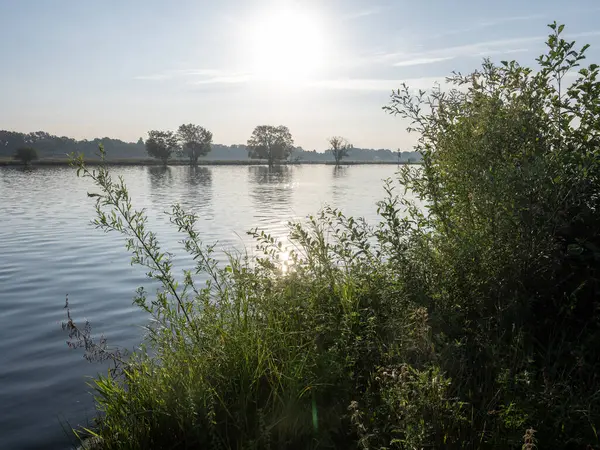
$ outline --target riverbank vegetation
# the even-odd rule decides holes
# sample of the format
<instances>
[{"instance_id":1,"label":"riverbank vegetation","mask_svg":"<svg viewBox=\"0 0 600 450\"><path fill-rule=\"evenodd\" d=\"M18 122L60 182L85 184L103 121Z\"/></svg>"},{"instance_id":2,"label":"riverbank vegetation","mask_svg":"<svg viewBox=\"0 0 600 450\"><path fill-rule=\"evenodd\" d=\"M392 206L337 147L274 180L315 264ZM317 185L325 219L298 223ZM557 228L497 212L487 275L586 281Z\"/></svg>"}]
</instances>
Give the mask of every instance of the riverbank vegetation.
<instances>
[{"instance_id":1,"label":"riverbank vegetation","mask_svg":"<svg viewBox=\"0 0 600 450\"><path fill-rule=\"evenodd\" d=\"M32 164L41 165L49 161L57 161L68 162L67 155L74 152L84 154L86 160L95 160L98 147L101 143L106 150L107 162L116 163L131 161L139 161L145 165L149 159L143 137L136 142L127 142L107 137L88 140L76 140L71 138L55 136L45 132L22 133L4 130L0 130L0 165L7 165L19 147L33 147L38 153L40 159ZM249 159L247 146L243 144L226 145L210 142L210 153L205 145L209 139L208 130L200 130L199 139L194 137L194 143L200 143L200 148L195 144L193 153L187 148L182 152L169 160L168 165L178 165L192 161L198 154L197 164L217 164L223 162L237 161L249 164L265 164L265 161ZM374 149L353 147L349 151L344 163L418 163L422 157L415 151L392 151L388 149ZM334 157L329 150L321 151L304 149L297 145L286 162L319 163L326 163L334 161ZM182 131L180 126L178 132Z\"/></svg>"},{"instance_id":2,"label":"riverbank vegetation","mask_svg":"<svg viewBox=\"0 0 600 450\"><path fill-rule=\"evenodd\" d=\"M38 159L38 155L36 150L31 147L19 147L15 153L13 159L19 161L23 164L27 166L33 161Z\"/></svg>"},{"instance_id":3,"label":"riverbank vegetation","mask_svg":"<svg viewBox=\"0 0 600 450\"><path fill-rule=\"evenodd\" d=\"M371 225L329 207L302 223L290 223L288 239L281 241L258 230L253 231L260 257L231 254L227 266L214 260L214 246L204 244L195 227L197 218L174 205L169 218L181 233L185 250L193 255L197 265L179 277L172 272L172 255L161 248L142 211L134 211L123 179L114 180L106 167L89 169L78 159L78 174L92 179L96 186L97 227L123 234L135 262L163 286L155 298L140 289L133 301L151 316L144 346L125 362L113 354L121 370L93 382L100 417L93 431L102 448L306 449L311 448L373 449L396 448L599 448L600 400L600 165L600 88L598 65L581 67L586 52L562 38L563 27L552 24L547 50L534 70L509 61L496 66L487 60L475 73L449 77L449 86L415 94L407 86L395 91L386 110L409 120L424 159L421 168L404 166L396 179L385 183L387 195L378 205L381 223ZM105 342L94 348L88 334L84 340L88 352L111 356ZM74 322L66 326L77 339Z\"/></svg>"}]
</instances>

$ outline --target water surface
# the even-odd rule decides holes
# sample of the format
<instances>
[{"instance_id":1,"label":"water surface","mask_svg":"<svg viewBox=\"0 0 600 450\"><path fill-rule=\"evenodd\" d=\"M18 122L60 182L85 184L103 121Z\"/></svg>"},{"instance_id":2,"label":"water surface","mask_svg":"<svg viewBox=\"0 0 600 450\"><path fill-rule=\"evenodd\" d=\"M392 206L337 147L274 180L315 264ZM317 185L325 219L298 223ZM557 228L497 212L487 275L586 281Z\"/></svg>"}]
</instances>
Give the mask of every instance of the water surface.
<instances>
[{"instance_id":1,"label":"water surface","mask_svg":"<svg viewBox=\"0 0 600 450\"><path fill-rule=\"evenodd\" d=\"M106 366L85 362L80 351L67 349L66 337L60 326L65 314L63 307L68 293L75 320L90 319L94 333L104 333L110 342L132 350L138 343L147 317L131 303L135 288L149 285L142 268L132 267L121 236L101 232L89 224L94 215L93 202L85 195L92 187L89 180L78 179L73 169L64 167L21 169L5 167L0 172L0 449L66 449L74 442L63 428L85 423L95 414L86 378L106 371ZM198 227L206 243L218 242L217 248L241 250L252 243L245 231L257 226L278 236L285 236L287 222L316 212L326 204L341 208L348 215L363 216L373 223L376 219L376 202L384 197L382 179L393 176L396 166L374 165L340 167L310 165L270 169L262 166L164 167L121 167L112 169L115 176L122 175L125 179L136 207L147 209L150 228L156 232L163 247L176 253L176 267L189 267L177 243L179 237L163 213L176 201L200 216Z\"/></svg>"}]
</instances>

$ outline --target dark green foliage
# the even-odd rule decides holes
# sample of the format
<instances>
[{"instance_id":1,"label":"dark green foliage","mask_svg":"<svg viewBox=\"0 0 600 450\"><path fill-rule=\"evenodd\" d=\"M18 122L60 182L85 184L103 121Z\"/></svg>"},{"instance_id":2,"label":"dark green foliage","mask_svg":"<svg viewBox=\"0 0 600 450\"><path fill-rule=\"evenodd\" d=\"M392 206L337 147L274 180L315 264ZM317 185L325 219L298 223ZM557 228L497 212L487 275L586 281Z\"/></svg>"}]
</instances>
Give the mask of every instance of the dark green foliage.
<instances>
[{"instance_id":1,"label":"dark green foliage","mask_svg":"<svg viewBox=\"0 0 600 450\"><path fill-rule=\"evenodd\" d=\"M14 155L14 159L18 159L26 165L35 160L38 159L38 154L35 148L29 147L19 147Z\"/></svg>"},{"instance_id":2,"label":"dark green foliage","mask_svg":"<svg viewBox=\"0 0 600 450\"><path fill-rule=\"evenodd\" d=\"M230 255L228 265L219 265L194 229L197 218L175 205L169 216L197 264L177 280L172 270L172 256L161 249L155 235L146 228L145 212L134 210L123 180L113 181L105 166L90 172L80 158L78 172L92 179L98 189L96 226L105 230L123 234L135 263L146 267L149 277L162 283L162 289L153 300L140 288L134 302L151 316L145 345L123 366L121 376L95 379L97 407L103 414L94 431L101 448L309 449L314 448L372 449L473 448L600 448L597 430L600 420L599 237L600 168L598 164L600 101L597 65L582 69L572 85L564 87L565 74L583 60L583 52L561 38L562 27L552 24L548 55L540 57L537 71L506 62L497 67L487 60L475 74L451 76L452 90L413 94L406 87L393 93L388 111L409 119L420 136L417 148L424 157L422 168L406 167L398 173L400 183L386 182L387 197L377 205L381 221L374 227L329 207L303 224L290 223L288 241L282 242L258 230L253 231L260 257ZM106 346L86 342L85 348L105 353Z\"/></svg>"},{"instance_id":3,"label":"dark green foliage","mask_svg":"<svg viewBox=\"0 0 600 450\"><path fill-rule=\"evenodd\" d=\"M183 124L178 128L177 136L181 143L181 148L187 152L190 159L190 165L196 165L199 157L206 156L211 150L212 139L213 137L212 133L199 125L189 124Z\"/></svg>"},{"instance_id":4,"label":"dark green foliage","mask_svg":"<svg viewBox=\"0 0 600 450\"><path fill-rule=\"evenodd\" d=\"M369 389L373 368L399 362L389 342L410 343L412 339L403 328L414 315L411 306L395 299L397 278L384 261L391 254L368 243L373 232L363 223L328 208L306 225L290 224L290 239L295 246L284 251L284 245L261 231L252 232L264 257L255 260L231 256L229 265L221 266L212 258L213 247L203 245L195 229L196 218L174 205L170 221L182 232L184 248L194 256L197 263L178 283L172 271L171 255L161 250L155 235L147 229L145 213L133 209L123 180L113 181L105 166L91 172L79 161L79 174L92 178L100 192L88 194L97 200L96 226L124 234L135 263L146 267L149 276L164 285L157 298L150 300L141 289L134 302L153 317L147 336L148 354L144 349L133 356L120 378L99 378L95 383L99 411L105 413L94 432L102 438L103 448L268 448L336 448L348 446L354 439L348 407L358 394ZM327 235L337 236L331 244L326 244ZM198 284L198 274L209 280ZM98 348L87 341L86 348Z\"/></svg>"},{"instance_id":5,"label":"dark green foliage","mask_svg":"<svg viewBox=\"0 0 600 450\"><path fill-rule=\"evenodd\" d=\"M293 138L288 128L284 126L273 126L263 125L255 128L251 137L247 142L248 156L253 159L266 159L270 167L277 161L285 160L291 155L293 148Z\"/></svg>"},{"instance_id":6,"label":"dark green foliage","mask_svg":"<svg viewBox=\"0 0 600 450\"><path fill-rule=\"evenodd\" d=\"M163 131L153 130L148 132L149 136L145 144L148 155L152 157L161 160L165 166L172 155L172 154L178 150L179 148L177 136L172 131Z\"/></svg>"},{"instance_id":7,"label":"dark green foliage","mask_svg":"<svg viewBox=\"0 0 600 450\"><path fill-rule=\"evenodd\" d=\"M418 149L425 159L421 174L406 168L402 173L402 183L428 204L427 217L416 212L411 215L413 231L407 235L405 269L410 274L411 296L427 308L443 370L455 380L453 392L471 407L472 423L465 440L516 446L526 426L537 430L540 446L556 449L568 442L581 446L599 443L595 428L600 422L599 285L600 253L600 168L599 164L600 112L598 65L582 68L570 86L565 86L565 76L583 60L585 50L561 39L562 26L552 25L548 54L540 57L537 71L507 61L497 66L486 60L481 70L467 76L456 74L448 80L457 87L447 92L420 93L414 98L405 87L394 93L388 110L409 119L420 136Z\"/></svg>"}]
</instances>

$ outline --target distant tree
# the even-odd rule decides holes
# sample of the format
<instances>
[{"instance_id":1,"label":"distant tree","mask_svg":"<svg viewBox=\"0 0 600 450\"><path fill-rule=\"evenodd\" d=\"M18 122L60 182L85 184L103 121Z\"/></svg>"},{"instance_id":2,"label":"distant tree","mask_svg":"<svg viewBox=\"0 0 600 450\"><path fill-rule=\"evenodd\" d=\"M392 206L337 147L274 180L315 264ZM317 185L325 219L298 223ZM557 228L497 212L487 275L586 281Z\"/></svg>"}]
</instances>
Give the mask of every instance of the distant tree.
<instances>
[{"instance_id":1,"label":"distant tree","mask_svg":"<svg viewBox=\"0 0 600 450\"><path fill-rule=\"evenodd\" d=\"M173 152L178 151L178 140L176 134L170 131L164 131L152 130L148 132L149 136L145 144L148 155L154 158L159 159L166 165Z\"/></svg>"},{"instance_id":2,"label":"distant tree","mask_svg":"<svg viewBox=\"0 0 600 450\"><path fill-rule=\"evenodd\" d=\"M338 166L343 158L348 156L348 150L352 148L352 146L345 138L337 136L329 138L330 150L334 157L336 166Z\"/></svg>"},{"instance_id":3,"label":"distant tree","mask_svg":"<svg viewBox=\"0 0 600 450\"><path fill-rule=\"evenodd\" d=\"M248 156L253 159L267 159L270 168L273 166L275 161L285 160L290 156L293 149L293 138L288 128L284 126L274 126L263 125L255 127L251 137L247 142Z\"/></svg>"},{"instance_id":4,"label":"distant tree","mask_svg":"<svg viewBox=\"0 0 600 450\"><path fill-rule=\"evenodd\" d=\"M38 154L35 148L29 147L19 147L14 155L14 159L18 159L26 165L28 165L32 161L38 159Z\"/></svg>"},{"instance_id":5,"label":"distant tree","mask_svg":"<svg viewBox=\"0 0 600 450\"><path fill-rule=\"evenodd\" d=\"M144 141L142 137L140 137L137 142L136 145L140 146L144 146Z\"/></svg>"},{"instance_id":6,"label":"distant tree","mask_svg":"<svg viewBox=\"0 0 600 450\"><path fill-rule=\"evenodd\" d=\"M182 150L187 151L191 165L196 165L199 157L204 156L210 152L213 136L211 132L201 126L192 124L182 124L178 129L177 136L180 141Z\"/></svg>"}]
</instances>

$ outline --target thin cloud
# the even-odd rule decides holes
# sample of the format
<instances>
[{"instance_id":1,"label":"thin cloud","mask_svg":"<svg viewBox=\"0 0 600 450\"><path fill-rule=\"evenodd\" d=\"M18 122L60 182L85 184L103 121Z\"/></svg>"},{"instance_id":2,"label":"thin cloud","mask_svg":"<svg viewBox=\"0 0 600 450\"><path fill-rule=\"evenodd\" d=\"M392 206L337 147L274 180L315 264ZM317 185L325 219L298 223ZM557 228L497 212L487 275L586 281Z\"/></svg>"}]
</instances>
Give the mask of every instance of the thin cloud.
<instances>
[{"instance_id":1,"label":"thin cloud","mask_svg":"<svg viewBox=\"0 0 600 450\"><path fill-rule=\"evenodd\" d=\"M347 21L359 19L364 17L368 17L373 15L380 14L383 10L383 8L379 6L371 8L356 11L348 14L342 17L342 20Z\"/></svg>"},{"instance_id":2,"label":"thin cloud","mask_svg":"<svg viewBox=\"0 0 600 450\"><path fill-rule=\"evenodd\" d=\"M406 67L411 66L424 65L436 63L454 59L454 56L446 56L442 57L427 57L403 60L392 64L397 67Z\"/></svg>"},{"instance_id":3,"label":"thin cloud","mask_svg":"<svg viewBox=\"0 0 600 450\"><path fill-rule=\"evenodd\" d=\"M493 40L423 51L407 52L378 52L353 58L353 65L357 67L372 65L386 65L396 67L407 67L433 64L463 58L481 58L520 53L542 50L548 36L540 35ZM576 33L565 33L564 38L568 40L572 39L587 38L600 36L600 30L594 30Z\"/></svg>"},{"instance_id":4,"label":"thin cloud","mask_svg":"<svg viewBox=\"0 0 600 450\"><path fill-rule=\"evenodd\" d=\"M594 30L596 31L583 32L572 34L567 33L565 36L568 38L572 38L573 39L583 37L589 37L600 36L600 30Z\"/></svg>"},{"instance_id":5,"label":"thin cloud","mask_svg":"<svg viewBox=\"0 0 600 450\"><path fill-rule=\"evenodd\" d=\"M159 74L141 75L134 77L135 80L150 81L161 81L173 78L174 77L170 74L166 73L157 73Z\"/></svg>"},{"instance_id":6,"label":"thin cloud","mask_svg":"<svg viewBox=\"0 0 600 450\"><path fill-rule=\"evenodd\" d=\"M499 55L503 55L519 53L527 52L530 51L526 48L514 48L516 49L494 50L482 51L471 56L482 57L487 57Z\"/></svg>"},{"instance_id":7,"label":"thin cloud","mask_svg":"<svg viewBox=\"0 0 600 450\"><path fill-rule=\"evenodd\" d=\"M217 76L202 79L190 82L190 84L198 85L211 84L231 84L244 83L250 81L249 75L245 74L238 74L240 75Z\"/></svg>"},{"instance_id":8,"label":"thin cloud","mask_svg":"<svg viewBox=\"0 0 600 450\"><path fill-rule=\"evenodd\" d=\"M487 20L479 22L475 21L473 25L459 29L451 30L441 33L428 36L434 39L453 35L469 33L475 31L479 31L484 29L515 22L530 21L540 20L545 18L548 19L552 15L541 13L535 14L499 18L491 20ZM600 10L600 7L595 8L574 10L571 12L588 13L596 12ZM591 35L587 33L577 33L582 37ZM596 35L595 32L591 32L592 37ZM577 35L570 35L573 37Z\"/></svg>"},{"instance_id":9,"label":"thin cloud","mask_svg":"<svg viewBox=\"0 0 600 450\"><path fill-rule=\"evenodd\" d=\"M525 52L529 50L521 45L526 44L533 43L541 47L546 40L547 36L539 36L525 37L490 41L447 48L427 53L451 55L455 57L464 56L488 56L500 54L505 54L521 52ZM575 33L565 33L565 39L576 39L584 37L591 37L600 36L600 30Z\"/></svg>"},{"instance_id":10,"label":"thin cloud","mask_svg":"<svg viewBox=\"0 0 600 450\"><path fill-rule=\"evenodd\" d=\"M451 30L431 36L433 38L447 37L448 36L467 33L513 22L536 20L548 17L548 14L538 14L507 17L484 21L477 23L477 22L470 26L455 30Z\"/></svg>"},{"instance_id":11,"label":"thin cloud","mask_svg":"<svg viewBox=\"0 0 600 450\"><path fill-rule=\"evenodd\" d=\"M242 83L248 81L249 77L248 74L214 69L186 69L184 70L172 70L154 74L138 76L134 78L138 80L154 81L181 80L189 84L195 85L204 84L223 84Z\"/></svg>"},{"instance_id":12,"label":"thin cloud","mask_svg":"<svg viewBox=\"0 0 600 450\"><path fill-rule=\"evenodd\" d=\"M451 47L435 50L427 53L457 57L481 56L487 54L497 54L512 53L516 51L527 51L522 44L533 43L543 43L543 38L537 37L528 37L507 39L487 41L477 43Z\"/></svg>"},{"instance_id":13,"label":"thin cloud","mask_svg":"<svg viewBox=\"0 0 600 450\"><path fill-rule=\"evenodd\" d=\"M484 28L513 22L526 21L532 20L541 19L548 16L548 14L537 13L539 14L524 15L522 16L517 16L498 18L493 20L487 21L482 22L474 27L480 28Z\"/></svg>"},{"instance_id":14,"label":"thin cloud","mask_svg":"<svg viewBox=\"0 0 600 450\"><path fill-rule=\"evenodd\" d=\"M378 52L370 55L357 58L356 65L381 64L388 64L397 67L405 67L432 64L463 57L478 57L523 52L529 51L523 45L530 42L543 43L544 37L527 37L525 38L519 38L488 41L472 44L462 45L417 52Z\"/></svg>"},{"instance_id":15,"label":"thin cloud","mask_svg":"<svg viewBox=\"0 0 600 450\"><path fill-rule=\"evenodd\" d=\"M482 57L523 52L529 51L523 44L534 42L542 43L544 38L536 37L519 38L487 41L477 43L436 49L422 52L408 53L391 53L374 55L372 60L384 63L397 59L401 59L391 64L397 67L403 67L430 64L461 58L470 57Z\"/></svg>"},{"instance_id":16,"label":"thin cloud","mask_svg":"<svg viewBox=\"0 0 600 450\"><path fill-rule=\"evenodd\" d=\"M308 85L309 87L339 90L366 91L390 91L398 88L404 83L408 85L411 89L430 89L436 84L441 84L445 83L445 77L421 77L401 80L395 79L345 79L323 80L313 82Z\"/></svg>"}]
</instances>

